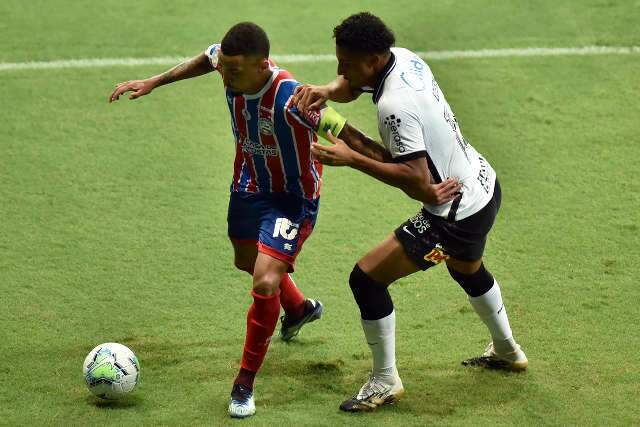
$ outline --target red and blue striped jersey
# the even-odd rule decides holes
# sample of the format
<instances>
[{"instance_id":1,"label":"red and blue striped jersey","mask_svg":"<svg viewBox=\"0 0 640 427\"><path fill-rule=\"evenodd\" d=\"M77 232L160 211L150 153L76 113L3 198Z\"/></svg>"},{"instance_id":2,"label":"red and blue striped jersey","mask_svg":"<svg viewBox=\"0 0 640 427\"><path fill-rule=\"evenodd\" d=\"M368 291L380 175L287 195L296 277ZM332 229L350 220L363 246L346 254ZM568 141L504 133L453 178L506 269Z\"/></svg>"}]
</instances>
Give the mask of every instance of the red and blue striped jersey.
<instances>
[{"instance_id":1,"label":"red and blue striped jersey","mask_svg":"<svg viewBox=\"0 0 640 427\"><path fill-rule=\"evenodd\" d=\"M256 94L235 94L226 87L226 98L230 112L236 150L231 192L285 192L295 194L310 200L319 198L320 193L322 166L311 153L311 144L317 141L317 137L311 126L299 115L297 109L289 103L298 82L285 70L279 68L270 60L272 76L262 89ZM214 44L205 51L213 66L221 73L217 58L220 45Z\"/></svg>"}]
</instances>

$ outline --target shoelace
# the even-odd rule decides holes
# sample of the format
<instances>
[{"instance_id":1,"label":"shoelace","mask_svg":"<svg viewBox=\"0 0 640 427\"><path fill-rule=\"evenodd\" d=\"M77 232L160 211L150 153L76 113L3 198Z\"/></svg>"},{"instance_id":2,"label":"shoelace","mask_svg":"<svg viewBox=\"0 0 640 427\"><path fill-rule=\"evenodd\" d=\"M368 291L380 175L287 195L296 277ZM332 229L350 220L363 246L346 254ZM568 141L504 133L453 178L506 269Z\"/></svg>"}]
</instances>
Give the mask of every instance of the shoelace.
<instances>
[{"instance_id":1,"label":"shoelace","mask_svg":"<svg viewBox=\"0 0 640 427\"><path fill-rule=\"evenodd\" d=\"M385 393L388 387L380 381L374 376L370 375L367 382L362 388L356 397L357 399L362 400L369 398L375 395L381 395Z\"/></svg>"},{"instance_id":2,"label":"shoelace","mask_svg":"<svg viewBox=\"0 0 640 427\"><path fill-rule=\"evenodd\" d=\"M481 356L486 357L494 356L495 354L495 352L493 348L493 342L490 342L485 349L483 355Z\"/></svg>"}]
</instances>

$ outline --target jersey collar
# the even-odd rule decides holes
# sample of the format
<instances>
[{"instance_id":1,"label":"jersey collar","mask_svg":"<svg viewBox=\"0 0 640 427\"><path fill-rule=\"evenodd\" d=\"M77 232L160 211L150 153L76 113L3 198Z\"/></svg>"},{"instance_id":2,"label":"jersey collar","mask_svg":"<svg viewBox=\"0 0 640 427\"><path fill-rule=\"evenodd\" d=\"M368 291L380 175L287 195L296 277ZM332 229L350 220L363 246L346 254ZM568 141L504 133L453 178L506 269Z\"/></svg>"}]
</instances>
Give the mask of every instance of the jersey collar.
<instances>
[{"instance_id":1,"label":"jersey collar","mask_svg":"<svg viewBox=\"0 0 640 427\"><path fill-rule=\"evenodd\" d=\"M396 64L396 57L394 53L390 51L390 58L381 71L380 76L374 88L365 88L373 91L372 100L374 104L377 104L383 92L384 84L387 78L394 68ZM367 91L364 87L363 90Z\"/></svg>"},{"instance_id":2,"label":"jersey collar","mask_svg":"<svg viewBox=\"0 0 640 427\"><path fill-rule=\"evenodd\" d=\"M279 72L280 71L276 69L272 69L272 74L270 78L265 84L257 93L251 94L243 94L246 100L247 99L257 99L263 96L273 83Z\"/></svg>"}]
</instances>

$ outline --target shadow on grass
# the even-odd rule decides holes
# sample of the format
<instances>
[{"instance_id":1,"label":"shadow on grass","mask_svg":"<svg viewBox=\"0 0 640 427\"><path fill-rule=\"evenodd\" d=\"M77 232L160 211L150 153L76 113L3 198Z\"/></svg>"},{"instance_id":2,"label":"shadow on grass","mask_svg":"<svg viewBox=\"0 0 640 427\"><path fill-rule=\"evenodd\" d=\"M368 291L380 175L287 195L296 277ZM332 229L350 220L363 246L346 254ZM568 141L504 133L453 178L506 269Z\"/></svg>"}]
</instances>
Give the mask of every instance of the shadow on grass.
<instances>
[{"instance_id":1,"label":"shadow on grass","mask_svg":"<svg viewBox=\"0 0 640 427\"><path fill-rule=\"evenodd\" d=\"M430 362L427 358L417 358L406 360L399 368L408 395L399 402L379 410L391 417L393 413L417 416L421 419L442 422L457 414L505 405L514 402L526 403L526 399L539 394L534 377L528 372L516 373L467 367L440 362ZM370 355L356 353L341 358L337 357L312 360L316 355L310 352L277 351L261 372L262 378L269 378L272 388L262 388L263 398L275 407L296 407L310 401L326 403L328 410L344 414L336 409L341 402L356 393L366 380L370 364ZM302 350L310 343L291 344Z\"/></svg>"},{"instance_id":2,"label":"shadow on grass","mask_svg":"<svg viewBox=\"0 0 640 427\"><path fill-rule=\"evenodd\" d=\"M87 404L94 407L102 409L119 410L138 407L141 406L142 400L138 396L132 395L134 396L127 396L121 399L115 400L111 400L101 399L94 396L90 396L86 398Z\"/></svg>"}]
</instances>

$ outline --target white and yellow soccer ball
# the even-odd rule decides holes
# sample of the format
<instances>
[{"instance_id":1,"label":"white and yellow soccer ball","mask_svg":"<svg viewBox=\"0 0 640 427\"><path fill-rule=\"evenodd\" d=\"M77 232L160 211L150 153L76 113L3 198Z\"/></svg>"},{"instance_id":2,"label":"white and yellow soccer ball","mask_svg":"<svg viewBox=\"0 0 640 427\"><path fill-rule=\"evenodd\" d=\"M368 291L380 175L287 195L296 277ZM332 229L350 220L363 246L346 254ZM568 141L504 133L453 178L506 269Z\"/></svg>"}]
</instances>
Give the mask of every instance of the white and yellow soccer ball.
<instances>
[{"instance_id":1,"label":"white and yellow soccer ball","mask_svg":"<svg viewBox=\"0 0 640 427\"><path fill-rule=\"evenodd\" d=\"M115 343L105 343L97 346L89 353L85 359L83 366L83 372L86 383L91 393L103 399L118 399L130 392L135 388L140 379L140 364L134 353L127 347L121 344Z\"/></svg>"}]
</instances>

